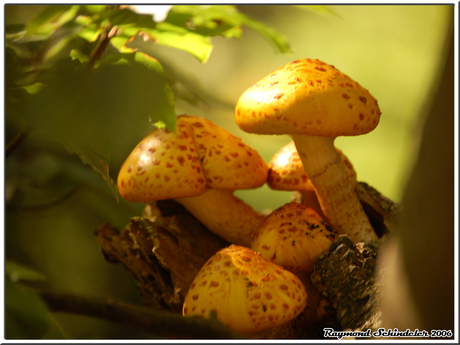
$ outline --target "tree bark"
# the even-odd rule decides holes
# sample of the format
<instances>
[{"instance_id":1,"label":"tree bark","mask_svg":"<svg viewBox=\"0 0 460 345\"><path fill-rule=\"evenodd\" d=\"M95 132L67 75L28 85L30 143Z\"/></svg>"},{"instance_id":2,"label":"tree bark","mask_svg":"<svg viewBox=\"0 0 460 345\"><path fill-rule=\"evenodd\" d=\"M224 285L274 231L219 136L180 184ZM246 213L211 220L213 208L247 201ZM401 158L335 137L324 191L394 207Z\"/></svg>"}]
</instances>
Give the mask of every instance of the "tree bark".
<instances>
[{"instance_id":1,"label":"tree bark","mask_svg":"<svg viewBox=\"0 0 460 345\"><path fill-rule=\"evenodd\" d=\"M209 258L219 250L231 244L212 233L192 216L183 206L171 200L147 204L142 216L131 218L130 223L121 231L105 224L94 230L105 258L109 262L122 264L138 283L146 305L153 307L161 311L181 314L184 298L196 275ZM249 339L324 339L323 328L330 327L339 330L344 327L343 320L336 314L343 302L334 303L325 317L321 317L318 312L320 304L326 300L331 301L334 294L334 284L318 284L318 279L340 282L344 280L343 267L333 264L329 256L325 255L320 263L324 269L316 271L316 286L312 283L312 279L307 275L300 277L307 289L309 302L304 311L294 320L286 324L260 332L244 335ZM373 225L379 229L378 236L385 237L392 232L396 216L400 209L399 205L386 198L373 188L364 183L359 183L357 193L365 211ZM366 274L353 281L341 292L342 296L353 295L362 284L366 285L369 291L375 290L374 267L366 266ZM353 310L354 315L347 316L365 325L369 324L369 318L374 318L376 309L369 313L359 309ZM350 247L348 253L354 251Z\"/></svg>"}]
</instances>

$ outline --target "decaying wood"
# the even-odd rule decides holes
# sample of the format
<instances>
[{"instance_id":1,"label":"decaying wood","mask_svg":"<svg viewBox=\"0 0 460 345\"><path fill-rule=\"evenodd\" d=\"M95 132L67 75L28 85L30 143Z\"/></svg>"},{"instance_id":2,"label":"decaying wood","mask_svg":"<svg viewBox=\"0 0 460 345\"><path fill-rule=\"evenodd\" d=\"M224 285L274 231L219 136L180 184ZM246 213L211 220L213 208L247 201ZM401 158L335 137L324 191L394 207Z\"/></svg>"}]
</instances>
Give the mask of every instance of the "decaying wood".
<instances>
[{"instance_id":1,"label":"decaying wood","mask_svg":"<svg viewBox=\"0 0 460 345\"><path fill-rule=\"evenodd\" d=\"M121 232L107 224L96 229L95 233L107 261L122 264L137 281L146 304L156 308L180 313L184 298L195 276L207 260L220 249L230 244L211 233L199 223L180 205L172 201L147 204L142 217L133 217L128 225ZM311 282L309 277L305 275L300 277L307 289L309 301L308 305L299 317L289 323L267 330L245 335L250 339L322 339L322 327L340 327L334 317L328 319L318 320L316 309L321 295Z\"/></svg>"},{"instance_id":2,"label":"decaying wood","mask_svg":"<svg viewBox=\"0 0 460 345\"><path fill-rule=\"evenodd\" d=\"M219 250L230 244L210 232L181 206L173 201L162 201L146 205L142 216L133 217L125 228L120 231L107 224L101 226L94 231L107 261L122 264L135 279L147 305L160 309L180 313L185 296L197 273L207 260ZM308 291L309 301L306 309L294 320L284 325L246 336L253 339L323 339L323 328L331 327L337 330L348 328L358 329L378 322L379 311L375 292L380 288L375 285L374 266L376 253L361 244L357 247L346 241L333 245L332 250L323 254L311 276L300 276ZM383 196L376 190L361 181L357 188L358 195L367 214L380 237L392 233L400 206ZM357 301L360 297L364 296L365 300ZM355 279L343 279L351 276Z\"/></svg>"},{"instance_id":3,"label":"decaying wood","mask_svg":"<svg viewBox=\"0 0 460 345\"><path fill-rule=\"evenodd\" d=\"M336 312L337 318L343 329L352 330L364 330L377 327L381 321L381 315L379 297L382 281L377 278L376 266L379 241L375 241L371 243L353 243L347 235L340 235L327 252L321 254L311 276L312 282L331 303Z\"/></svg>"},{"instance_id":4,"label":"decaying wood","mask_svg":"<svg viewBox=\"0 0 460 345\"><path fill-rule=\"evenodd\" d=\"M384 279L381 278L384 272L379 272L376 265L380 247L396 227L397 220L402 208L400 204L396 203L384 196L374 188L363 182L359 182L355 190L371 223L380 239L371 243L359 243L355 244L345 235L339 236L329 250L320 256L311 277L313 283L327 300L330 304L328 309L335 310L337 319L343 329L362 330L378 326L381 320L380 293Z\"/></svg>"},{"instance_id":5,"label":"decaying wood","mask_svg":"<svg viewBox=\"0 0 460 345\"><path fill-rule=\"evenodd\" d=\"M394 202L385 196L368 184L364 182L358 182L355 190L363 208L379 238L392 232L396 226L397 216L402 210L401 204ZM298 192L294 192L292 195L292 201L300 203L302 202L302 195Z\"/></svg>"},{"instance_id":6,"label":"decaying wood","mask_svg":"<svg viewBox=\"0 0 460 345\"><path fill-rule=\"evenodd\" d=\"M397 217L401 210L401 204L393 202L393 201L383 195L374 188L364 182L359 182L356 187L356 191L364 210L378 236L381 237L386 234L392 233L396 226Z\"/></svg>"},{"instance_id":7,"label":"decaying wood","mask_svg":"<svg viewBox=\"0 0 460 345\"><path fill-rule=\"evenodd\" d=\"M121 263L138 282L140 291L145 299L145 304L161 309L179 312L181 311L184 298L195 276L206 261L220 249L228 245L225 241L212 234L190 215L179 205L172 201L146 205L143 217L133 217L130 222L121 232L107 224L94 230L106 260L113 263Z\"/></svg>"}]
</instances>

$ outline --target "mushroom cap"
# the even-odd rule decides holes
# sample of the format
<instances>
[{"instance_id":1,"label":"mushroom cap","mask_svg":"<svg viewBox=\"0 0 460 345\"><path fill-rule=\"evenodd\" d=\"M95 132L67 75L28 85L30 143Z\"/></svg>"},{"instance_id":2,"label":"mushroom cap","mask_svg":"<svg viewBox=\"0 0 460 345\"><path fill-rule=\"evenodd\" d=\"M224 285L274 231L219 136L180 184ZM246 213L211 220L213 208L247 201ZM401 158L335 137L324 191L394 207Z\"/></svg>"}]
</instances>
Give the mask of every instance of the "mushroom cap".
<instances>
[{"instance_id":1,"label":"mushroom cap","mask_svg":"<svg viewBox=\"0 0 460 345\"><path fill-rule=\"evenodd\" d=\"M372 131L378 124L381 113L377 102L373 96L356 82L332 66L315 59L300 59L287 64L277 69L245 91L238 100L235 109L235 119L239 127L246 132L261 134L301 134L332 137L360 135Z\"/></svg>"},{"instance_id":2,"label":"mushroom cap","mask_svg":"<svg viewBox=\"0 0 460 345\"><path fill-rule=\"evenodd\" d=\"M303 164L298 154L294 141L291 141L281 148L272 158L268 164L268 174L267 183L270 188L275 190L298 191L310 191L314 192L314 187L304 169ZM341 150L336 148L336 150L340 156L350 177L350 181L355 185L357 184L357 175L350 160L345 156Z\"/></svg>"},{"instance_id":3,"label":"mushroom cap","mask_svg":"<svg viewBox=\"0 0 460 345\"><path fill-rule=\"evenodd\" d=\"M297 317L306 306L308 298L305 287L298 277L292 273L264 258L259 254L246 247L232 245L217 252L201 269L195 278L185 298L183 309L183 316L198 315L208 318L212 310L216 311L219 320L233 330L241 332L251 332L258 331L283 324Z\"/></svg>"},{"instance_id":4,"label":"mushroom cap","mask_svg":"<svg viewBox=\"0 0 460 345\"><path fill-rule=\"evenodd\" d=\"M266 183L268 172L268 168L266 163L258 152L243 142L242 139L235 136L211 121L200 117L186 116L181 119L189 124L197 150L205 177L207 182L208 188L229 190L255 188L261 186Z\"/></svg>"},{"instance_id":5,"label":"mushroom cap","mask_svg":"<svg viewBox=\"0 0 460 345\"><path fill-rule=\"evenodd\" d=\"M196 150L191 130L186 122L178 118L176 124L176 134L166 129L157 128L152 131L134 148L121 167L117 179L118 190L124 199L135 202L147 202L158 200L171 199L201 194L205 192L207 188L206 180L200 162L200 158Z\"/></svg>"},{"instance_id":6,"label":"mushroom cap","mask_svg":"<svg viewBox=\"0 0 460 345\"><path fill-rule=\"evenodd\" d=\"M251 247L254 251L259 252L262 256L292 272L297 273L304 272L311 273L319 255L328 249L337 236L337 232L331 227L320 217L316 211L300 203L291 202L279 208L270 214L264 221L259 228L251 243Z\"/></svg>"},{"instance_id":7,"label":"mushroom cap","mask_svg":"<svg viewBox=\"0 0 460 345\"><path fill-rule=\"evenodd\" d=\"M193 116L182 115L177 117L175 133L165 129L156 128L145 137L134 149L120 168L117 183L120 194L128 201L139 202L149 202L158 200L184 198L200 195L210 188L228 190L255 188L262 186L266 181L268 170L266 163L258 153L229 132L206 119Z\"/></svg>"}]
</instances>

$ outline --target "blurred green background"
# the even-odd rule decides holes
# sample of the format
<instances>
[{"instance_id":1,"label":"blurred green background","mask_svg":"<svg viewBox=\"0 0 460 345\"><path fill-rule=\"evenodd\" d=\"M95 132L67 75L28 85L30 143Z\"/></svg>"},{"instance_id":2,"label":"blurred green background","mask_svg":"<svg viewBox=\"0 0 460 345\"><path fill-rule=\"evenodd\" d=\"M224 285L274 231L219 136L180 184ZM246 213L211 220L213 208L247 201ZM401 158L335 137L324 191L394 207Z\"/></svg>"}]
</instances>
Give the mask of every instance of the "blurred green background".
<instances>
[{"instance_id":1,"label":"blurred green background","mask_svg":"<svg viewBox=\"0 0 460 345\"><path fill-rule=\"evenodd\" d=\"M233 116L233 108L240 94L257 81L284 64L299 58L316 58L333 65L369 90L378 101L382 112L381 123L372 133L357 137L337 138L336 145L351 159L360 180L368 183L394 201L400 201L417 154L421 125L438 85L438 78L444 63L446 42L453 34L454 6L418 5L327 6L237 5L240 11L276 30L287 38L291 45L292 53L284 54L277 52L264 37L244 27L241 40L212 37L214 47L208 62L202 63L184 51L152 44L150 53L162 64L176 94L176 113L207 117L241 138L259 152L267 162L290 138L286 136L258 136L245 133L236 126ZM106 222L121 229L132 216L140 214L143 205L117 201L106 182L75 155L70 154L58 143L33 131L5 163L6 218L5 223L5 258L31 267L44 274L48 285L56 290L101 297L112 296L136 303L141 301L133 280L120 265L108 264L103 258L93 232L94 228ZM55 125L68 127L69 133L76 136L109 159L110 176L115 179L120 166L133 147L152 129L147 115L131 114L132 103L110 108L110 118L101 120L105 130L95 132L85 120ZM77 339L136 338L144 336L135 331L86 317L55 314L57 320L68 337ZM101 75L100 83L112 95L103 101L106 106L116 101L123 103L122 94L132 101L137 94L144 98L153 97L147 83L137 83L138 72L127 69L115 75ZM235 192L257 210L275 209L290 200L291 192L274 192L265 186L256 190ZM5 24L25 23L41 10L41 6L5 6ZM23 127L24 119L7 114L5 125L5 141L9 142ZM92 106L66 102L69 98L56 99L55 107L66 108L73 115ZM18 325L13 334L21 336L23 329Z\"/></svg>"},{"instance_id":2,"label":"blurred green background","mask_svg":"<svg viewBox=\"0 0 460 345\"><path fill-rule=\"evenodd\" d=\"M220 107L191 108L186 105L177 107L178 111L208 117L242 138L257 149L267 161L291 138L274 136L256 136L242 132L233 121L232 108L243 91L275 69L298 58L316 58L333 65L369 90L378 101L382 112L381 120L375 131L363 136L338 138L335 143L349 157L357 172L359 181L365 181L393 200L400 201L406 180L414 161L418 137L418 122L430 104L433 89L437 88L438 75L444 61L446 34L451 33L452 6L330 6L332 13L313 12L301 6L240 6L242 10L259 20L267 23L288 38L293 50L293 54L276 54L262 38L247 30L241 42L215 38L215 50L206 64L199 64L192 58L180 53L170 57L174 68L181 69L188 78L198 80L208 95L226 103L228 110ZM256 192L237 192L240 196L247 198L259 208L272 208L289 199L289 192L278 202L279 194L264 188Z\"/></svg>"}]
</instances>

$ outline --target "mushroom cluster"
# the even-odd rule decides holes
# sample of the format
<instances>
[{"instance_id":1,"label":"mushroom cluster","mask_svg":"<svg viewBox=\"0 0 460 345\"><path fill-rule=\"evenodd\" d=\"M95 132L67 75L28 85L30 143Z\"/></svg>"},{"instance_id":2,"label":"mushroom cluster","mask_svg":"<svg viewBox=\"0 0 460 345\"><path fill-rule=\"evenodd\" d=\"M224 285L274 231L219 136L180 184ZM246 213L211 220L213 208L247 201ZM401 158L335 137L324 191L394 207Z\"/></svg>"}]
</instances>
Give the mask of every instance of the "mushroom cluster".
<instances>
[{"instance_id":1,"label":"mushroom cluster","mask_svg":"<svg viewBox=\"0 0 460 345\"><path fill-rule=\"evenodd\" d=\"M302 273L311 274L320 254L329 249L339 234L347 234L353 242L368 242L378 239L356 193L357 176L350 161L334 144L335 137L366 134L377 126L381 114L377 102L368 91L332 66L318 60L302 59L286 64L252 86L241 95L235 107L235 121L243 131L259 134L289 134L293 140L280 150L267 165L256 151L222 128L206 119L184 115L177 117L175 132L157 128L147 135L134 149L121 168L117 182L120 193L125 199L136 202L149 202L166 199L173 199L181 204L211 231L228 241L230 245L216 252L201 269L187 292L182 311L184 316L198 315L206 318L215 312L219 320L234 330L244 333L258 331L285 323L297 317L306 307L308 299L307 290L297 274ZM302 203L290 202L264 217L232 194L234 190L260 187L266 183L274 190L296 190L302 194Z\"/></svg>"}]
</instances>

